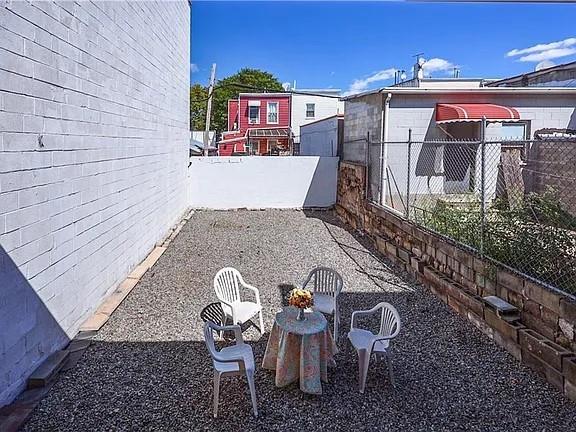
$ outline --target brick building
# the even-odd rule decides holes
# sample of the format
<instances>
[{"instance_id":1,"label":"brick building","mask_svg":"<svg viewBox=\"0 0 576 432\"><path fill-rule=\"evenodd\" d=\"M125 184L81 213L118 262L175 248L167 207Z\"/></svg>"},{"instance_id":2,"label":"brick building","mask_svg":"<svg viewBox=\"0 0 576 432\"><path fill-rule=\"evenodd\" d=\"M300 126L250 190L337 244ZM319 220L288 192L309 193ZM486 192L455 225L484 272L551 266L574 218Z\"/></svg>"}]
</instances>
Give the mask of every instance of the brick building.
<instances>
[{"instance_id":1,"label":"brick building","mask_svg":"<svg viewBox=\"0 0 576 432\"><path fill-rule=\"evenodd\" d=\"M188 1L108 2L37 2L11 1L0 4L0 406L9 402L24 387L27 376L51 353L63 347L101 302L149 252L183 214L187 206L187 167L189 140L189 81L190 13Z\"/></svg>"}]
</instances>

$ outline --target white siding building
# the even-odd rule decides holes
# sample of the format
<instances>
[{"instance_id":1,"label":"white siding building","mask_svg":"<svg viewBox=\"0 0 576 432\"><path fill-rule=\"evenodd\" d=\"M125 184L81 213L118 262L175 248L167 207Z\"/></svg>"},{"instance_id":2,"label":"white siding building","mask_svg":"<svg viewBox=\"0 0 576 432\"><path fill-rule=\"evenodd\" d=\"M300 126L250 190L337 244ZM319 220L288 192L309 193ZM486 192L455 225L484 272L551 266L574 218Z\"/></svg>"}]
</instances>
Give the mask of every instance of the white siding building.
<instances>
[{"instance_id":1,"label":"white siding building","mask_svg":"<svg viewBox=\"0 0 576 432\"><path fill-rule=\"evenodd\" d=\"M343 136L343 130L344 116L339 114L304 125L300 127L300 156L339 156L339 152L341 147Z\"/></svg>"},{"instance_id":2,"label":"white siding building","mask_svg":"<svg viewBox=\"0 0 576 432\"><path fill-rule=\"evenodd\" d=\"M304 125L321 119L339 114L343 114L344 110L344 102L339 100L340 89L294 89L292 94L291 107L291 127L294 134L294 144L300 143L300 127Z\"/></svg>"}]
</instances>

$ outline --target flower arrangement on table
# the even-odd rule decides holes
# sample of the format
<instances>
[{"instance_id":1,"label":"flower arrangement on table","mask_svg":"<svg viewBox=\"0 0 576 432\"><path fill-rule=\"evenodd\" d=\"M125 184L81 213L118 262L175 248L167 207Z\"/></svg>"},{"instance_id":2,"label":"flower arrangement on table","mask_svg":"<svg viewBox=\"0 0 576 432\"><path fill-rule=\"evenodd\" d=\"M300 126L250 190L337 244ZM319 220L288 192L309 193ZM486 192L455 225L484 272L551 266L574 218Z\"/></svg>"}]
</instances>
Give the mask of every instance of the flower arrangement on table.
<instances>
[{"instance_id":1,"label":"flower arrangement on table","mask_svg":"<svg viewBox=\"0 0 576 432\"><path fill-rule=\"evenodd\" d=\"M304 309L312 307L314 303L313 298L313 293L307 289L295 288L290 292L289 301L289 305L300 309L297 318L299 320L305 320Z\"/></svg>"}]
</instances>

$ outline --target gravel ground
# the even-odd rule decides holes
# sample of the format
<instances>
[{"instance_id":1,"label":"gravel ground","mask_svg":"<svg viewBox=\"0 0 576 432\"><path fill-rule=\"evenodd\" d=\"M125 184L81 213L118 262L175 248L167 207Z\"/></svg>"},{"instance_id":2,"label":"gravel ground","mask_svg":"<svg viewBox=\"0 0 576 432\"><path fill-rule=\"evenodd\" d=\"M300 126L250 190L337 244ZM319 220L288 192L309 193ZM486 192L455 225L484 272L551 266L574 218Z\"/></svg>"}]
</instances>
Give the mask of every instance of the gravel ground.
<instances>
[{"instance_id":1,"label":"gravel ground","mask_svg":"<svg viewBox=\"0 0 576 432\"><path fill-rule=\"evenodd\" d=\"M40 403L24 430L92 431L109 430L328 430L335 431L370 430L429 431L452 430L484 431L495 430L570 430L576 423L576 407L541 378L525 368L421 286L411 283L372 250L360 235L348 232L330 212L239 211L235 212L196 212L154 267L148 272L106 325L75 368L64 374L47 397ZM301 281L315 265L327 265L339 270L345 281L342 303L343 328L336 368L330 371L330 383L323 385L324 395L317 397L303 394L295 385L280 389L275 387L273 373L258 368L255 380L261 417L253 419L245 378L227 378L222 382L220 418L212 419L212 366L202 339L201 309L215 300L211 282L215 272L225 265L238 268L248 282L260 288L266 330L271 330L274 314L283 303L278 284ZM404 326L394 345L396 389L391 388L384 364L371 365L364 396L357 391L357 359L343 333L348 330L352 310L367 308L386 300L398 307ZM261 364L268 335L261 337L254 328L247 328L245 337L254 348L257 364Z\"/></svg>"}]
</instances>

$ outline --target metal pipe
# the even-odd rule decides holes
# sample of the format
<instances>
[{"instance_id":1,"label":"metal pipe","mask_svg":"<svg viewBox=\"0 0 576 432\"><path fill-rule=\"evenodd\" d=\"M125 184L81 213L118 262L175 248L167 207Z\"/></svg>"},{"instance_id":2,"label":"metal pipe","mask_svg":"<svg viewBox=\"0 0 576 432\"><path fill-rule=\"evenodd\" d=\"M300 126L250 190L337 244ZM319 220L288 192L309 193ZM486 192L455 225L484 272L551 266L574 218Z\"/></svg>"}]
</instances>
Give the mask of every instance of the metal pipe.
<instances>
[{"instance_id":1,"label":"metal pipe","mask_svg":"<svg viewBox=\"0 0 576 432\"><path fill-rule=\"evenodd\" d=\"M406 185L407 183L406 192L406 218L409 219L410 205L410 190L411 168L411 158L412 136L412 129L409 129L408 134L408 145L407 154L408 152L407 161L407 180Z\"/></svg>"},{"instance_id":2,"label":"metal pipe","mask_svg":"<svg viewBox=\"0 0 576 432\"><path fill-rule=\"evenodd\" d=\"M384 106L381 111L380 137L379 142L380 147L379 152L379 166L378 189L378 194L377 201L380 205L382 203L383 179L383 145L384 123Z\"/></svg>"},{"instance_id":3,"label":"metal pipe","mask_svg":"<svg viewBox=\"0 0 576 432\"><path fill-rule=\"evenodd\" d=\"M482 119L481 134L481 140L480 144L481 148L481 229L480 248L480 252L481 256L484 256L484 247L485 227L486 219L485 196L485 146L486 124L486 118L484 115Z\"/></svg>"},{"instance_id":4,"label":"metal pipe","mask_svg":"<svg viewBox=\"0 0 576 432\"><path fill-rule=\"evenodd\" d=\"M384 102L384 108L382 113L383 115L381 131L381 147L384 150L381 150L382 156L382 166L381 173L382 191L380 203L384 206L386 199L386 188L383 181L387 181L388 155L388 145L389 113L389 109L390 101L392 97L392 93L388 93ZM386 172L386 178L383 177Z\"/></svg>"},{"instance_id":5,"label":"metal pipe","mask_svg":"<svg viewBox=\"0 0 576 432\"><path fill-rule=\"evenodd\" d=\"M366 166L365 173L365 185L364 198L366 199L370 199L369 193L370 177L370 133L368 130L366 138L366 143L365 166Z\"/></svg>"}]
</instances>

